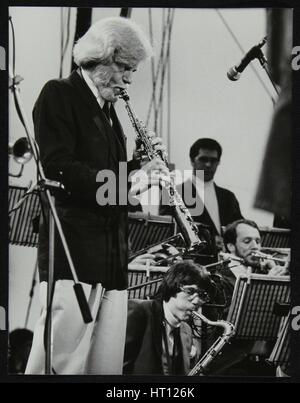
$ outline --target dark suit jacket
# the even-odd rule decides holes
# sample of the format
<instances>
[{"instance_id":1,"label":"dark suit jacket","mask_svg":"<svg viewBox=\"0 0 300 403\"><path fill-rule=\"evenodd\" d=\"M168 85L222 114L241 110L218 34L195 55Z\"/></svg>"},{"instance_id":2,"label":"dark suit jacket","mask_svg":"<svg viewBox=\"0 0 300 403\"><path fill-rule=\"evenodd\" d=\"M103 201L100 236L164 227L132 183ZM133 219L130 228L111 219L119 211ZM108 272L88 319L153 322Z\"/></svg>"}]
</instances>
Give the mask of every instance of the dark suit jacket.
<instances>
[{"instance_id":1,"label":"dark suit jacket","mask_svg":"<svg viewBox=\"0 0 300 403\"><path fill-rule=\"evenodd\" d=\"M125 349L123 374L149 375L163 375L162 356L162 351L163 311L162 302L158 300L128 300L128 314ZM191 350L192 340L191 329L184 321L180 327L180 336L182 347L182 354L183 362L182 375L189 373L190 359L189 354Z\"/></svg>"},{"instance_id":2,"label":"dark suit jacket","mask_svg":"<svg viewBox=\"0 0 300 403\"><path fill-rule=\"evenodd\" d=\"M57 208L75 266L80 280L88 283L101 282L108 289L125 289L127 284L127 206L118 206L118 194L116 190L116 203L100 207L96 200L96 192L105 181L96 182L96 175L101 170L109 170L118 176L120 161L127 162L125 138L113 107L111 113L114 124L112 128L92 92L78 72L74 71L67 79L50 81L44 86L34 107L33 116L36 138L40 148L41 161L47 178L60 181L65 186L65 191L56 193ZM44 222L40 227L39 248L39 264L41 279L46 279L48 260L48 233ZM55 277L65 279L71 278L66 258L58 237L55 239ZM126 184L122 191L127 192Z\"/></svg>"},{"instance_id":3,"label":"dark suit jacket","mask_svg":"<svg viewBox=\"0 0 300 403\"><path fill-rule=\"evenodd\" d=\"M243 218L240 210L239 203L233 192L226 189L218 186L214 183L219 210L221 226L225 226L230 223L236 220ZM194 221L201 223L209 227L212 235L217 235L218 232L206 208L204 207L203 213L199 215L195 215L191 212ZM200 207L203 203L199 198L195 187L192 183L192 196L197 198L195 203L199 203ZM190 189L190 186L186 186L187 182L184 182L184 184L178 186L177 189L179 193L183 196L184 201L184 194L181 193L184 192L185 187ZM190 206L186 206L191 209L194 205Z\"/></svg>"},{"instance_id":4,"label":"dark suit jacket","mask_svg":"<svg viewBox=\"0 0 300 403\"><path fill-rule=\"evenodd\" d=\"M243 218L238 201L234 194L230 190L222 188L214 183L215 187L217 200L218 202L220 218L221 225L224 226L236 220ZM212 234L216 235L218 232L205 206L202 215L193 216L193 219L197 222L207 225L211 228ZM196 191L194 184L193 184L195 195Z\"/></svg>"}]
</instances>

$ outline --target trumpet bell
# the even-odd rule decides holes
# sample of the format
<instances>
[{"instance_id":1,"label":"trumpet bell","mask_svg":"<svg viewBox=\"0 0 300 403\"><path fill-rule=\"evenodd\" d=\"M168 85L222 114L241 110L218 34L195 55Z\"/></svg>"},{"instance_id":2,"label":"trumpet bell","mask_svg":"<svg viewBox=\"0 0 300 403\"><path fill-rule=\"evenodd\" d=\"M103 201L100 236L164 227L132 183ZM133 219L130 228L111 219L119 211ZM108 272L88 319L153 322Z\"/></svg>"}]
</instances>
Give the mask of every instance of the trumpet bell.
<instances>
[{"instance_id":1,"label":"trumpet bell","mask_svg":"<svg viewBox=\"0 0 300 403\"><path fill-rule=\"evenodd\" d=\"M9 148L9 154L13 156L14 160L18 163L23 165L30 161L33 155L31 149L30 145L26 137L20 137L12 146L10 143Z\"/></svg>"}]
</instances>

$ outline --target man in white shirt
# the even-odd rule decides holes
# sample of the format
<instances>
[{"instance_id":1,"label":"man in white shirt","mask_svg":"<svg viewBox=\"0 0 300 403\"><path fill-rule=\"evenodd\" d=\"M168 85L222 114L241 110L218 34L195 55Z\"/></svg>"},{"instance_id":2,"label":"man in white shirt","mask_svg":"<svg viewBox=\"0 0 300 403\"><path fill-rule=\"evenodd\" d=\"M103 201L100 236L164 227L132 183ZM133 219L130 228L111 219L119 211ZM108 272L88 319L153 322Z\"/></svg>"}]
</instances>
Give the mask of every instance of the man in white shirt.
<instances>
[{"instance_id":1,"label":"man in white shirt","mask_svg":"<svg viewBox=\"0 0 300 403\"><path fill-rule=\"evenodd\" d=\"M261 238L257 224L253 221L245 219L241 219L229 224L226 228L224 234L224 243L229 255L230 261L227 270L223 270L221 280L222 288L227 300L228 305L230 305L236 280L239 275L250 273L266 274L272 276L279 276L287 274L287 269L285 265L281 266L276 264L272 259L261 259L255 254L261 250ZM263 341L257 341L259 342L237 339L232 339L231 344L225 347L222 355L215 360L210 370L210 375L236 375L240 376L257 375L274 376L274 371L272 367L265 364L265 359L270 351L270 347ZM224 318L226 319L228 308L224 310Z\"/></svg>"},{"instance_id":2,"label":"man in white shirt","mask_svg":"<svg viewBox=\"0 0 300 403\"><path fill-rule=\"evenodd\" d=\"M201 189L204 189L204 209L202 214L198 215L193 215L194 220L203 224L210 226L213 235L221 235L221 226L225 226L230 223L242 217L238 201L235 196L231 191L220 187L215 184L214 178L221 160L222 153L222 149L220 145L216 140L208 138L200 138L190 147L190 159L193 170L193 184L197 193L197 197L201 197ZM203 176L197 175L197 171L203 172Z\"/></svg>"},{"instance_id":3,"label":"man in white shirt","mask_svg":"<svg viewBox=\"0 0 300 403\"><path fill-rule=\"evenodd\" d=\"M194 221L203 224L209 231L212 242L216 244L218 249L222 249L221 227L227 225L235 220L243 218L240 210L239 203L235 195L230 191L224 188L220 187L215 183L214 178L221 160L222 152L222 148L216 140L208 138L200 138L191 146L189 155L193 171L192 178L187 180L176 188L182 196L183 201L188 208ZM161 214L168 214L172 215L172 208L162 205L160 210ZM162 202L165 203L165 194Z\"/></svg>"},{"instance_id":4,"label":"man in white shirt","mask_svg":"<svg viewBox=\"0 0 300 403\"><path fill-rule=\"evenodd\" d=\"M253 221L245 219L241 219L229 224L226 228L224 234L224 243L226 248L230 253L243 261L239 262L233 258L230 265L230 269L236 278L240 274L245 274L248 268L250 268L252 272L271 275L282 275L287 274L287 270L285 266L277 265L273 259L262 259L255 253L261 251L261 238L257 224Z\"/></svg>"}]
</instances>

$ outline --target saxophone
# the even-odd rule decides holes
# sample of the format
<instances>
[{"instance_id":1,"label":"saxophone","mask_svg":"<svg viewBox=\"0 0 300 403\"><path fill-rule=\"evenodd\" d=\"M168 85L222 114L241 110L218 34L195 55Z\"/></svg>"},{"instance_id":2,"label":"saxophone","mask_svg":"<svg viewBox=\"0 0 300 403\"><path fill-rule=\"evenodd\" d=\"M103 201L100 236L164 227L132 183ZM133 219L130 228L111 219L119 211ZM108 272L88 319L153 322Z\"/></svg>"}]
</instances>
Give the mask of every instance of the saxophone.
<instances>
[{"instance_id":1,"label":"saxophone","mask_svg":"<svg viewBox=\"0 0 300 403\"><path fill-rule=\"evenodd\" d=\"M173 177L170 177L170 181L165 186L168 193L170 204L173 208L176 222L187 246L187 251L190 251L202 249L206 245L206 241L201 240L198 235L199 233L198 228L189 212L176 188ZM168 169L169 166L166 153L154 149L150 139L147 134L147 130L141 121L137 117L134 112L129 101L130 99L126 90L120 88L120 93L119 97L125 101L125 107L133 127L137 134L137 138L143 147L143 151L147 156L151 160L155 158L160 158L165 164Z\"/></svg>"},{"instance_id":2,"label":"saxophone","mask_svg":"<svg viewBox=\"0 0 300 403\"><path fill-rule=\"evenodd\" d=\"M218 338L213 344L201 358L189 373L188 376L197 376L195 375L203 376L206 368L212 361L215 357L216 358L223 348L235 334L235 328L233 324L224 320L212 321L207 318L202 314L193 311L192 314L193 318L200 319L204 322L209 325L222 327L224 330L222 335L218 337Z\"/></svg>"}]
</instances>

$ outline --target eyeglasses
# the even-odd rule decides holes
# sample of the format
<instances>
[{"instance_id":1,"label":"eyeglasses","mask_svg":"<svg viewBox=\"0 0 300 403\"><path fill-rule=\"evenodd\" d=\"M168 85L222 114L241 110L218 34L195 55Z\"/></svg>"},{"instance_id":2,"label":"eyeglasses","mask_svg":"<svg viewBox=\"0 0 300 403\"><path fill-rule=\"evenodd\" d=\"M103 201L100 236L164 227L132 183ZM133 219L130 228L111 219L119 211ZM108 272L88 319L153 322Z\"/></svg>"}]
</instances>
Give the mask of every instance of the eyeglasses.
<instances>
[{"instance_id":1,"label":"eyeglasses","mask_svg":"<svg viewBox=\"0 0 300 403\"><path fill-rule=\"evenodd\" d=\"M207 303L211 300L210 299L209 295L205 290L197 288L195 288L191 286L182 286L181 285L180 290L185 293L189 301L191 301L197 296L202 302Z\"/></svg>"}]
</instances>

